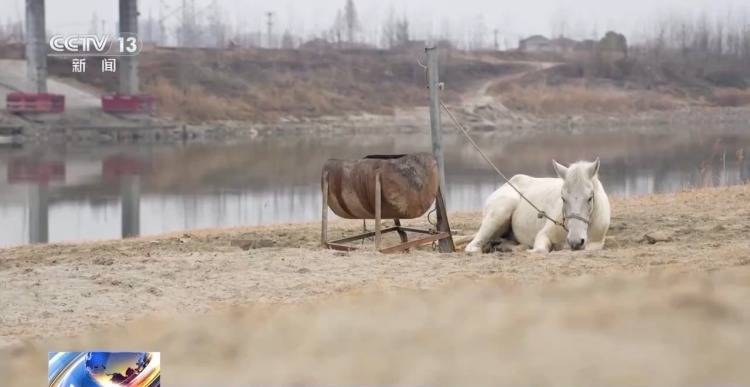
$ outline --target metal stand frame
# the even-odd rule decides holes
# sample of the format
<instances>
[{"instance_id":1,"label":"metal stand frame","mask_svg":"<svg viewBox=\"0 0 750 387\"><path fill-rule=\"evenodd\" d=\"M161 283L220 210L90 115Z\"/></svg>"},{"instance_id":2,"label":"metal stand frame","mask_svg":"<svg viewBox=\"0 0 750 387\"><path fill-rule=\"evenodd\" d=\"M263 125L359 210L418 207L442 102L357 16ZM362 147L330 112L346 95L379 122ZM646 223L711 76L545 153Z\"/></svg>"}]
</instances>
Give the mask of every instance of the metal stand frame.
<instances>
[{"instance_id":1,"label":"metal stand frame","mask_svg":"<svg viewBox=\"0 0 750 387\"><path fill-rule=\"evenodd\" d=\"M407 251L412 248L437 241L440 253L449 253L455 250L444 201L441 190L439 188L436 197L436 205L437 221L436 230L427 230L401 226L400 219L393 219L395 226L381 229L382 193L380 174L376 174L375 189L375 230L336 240L328 241L328 196L329 190L328 185L327 172L324 172L322 182L322 216L321 245L325 248L343 251L352 251L358 248L342 244L374 237L376 249L380 252L386 254ZM398 245L382 248L382 233L398 232L401 241ZM409 241L407 232L426 234L427 236Z\"/></svg>"}]
</instances>

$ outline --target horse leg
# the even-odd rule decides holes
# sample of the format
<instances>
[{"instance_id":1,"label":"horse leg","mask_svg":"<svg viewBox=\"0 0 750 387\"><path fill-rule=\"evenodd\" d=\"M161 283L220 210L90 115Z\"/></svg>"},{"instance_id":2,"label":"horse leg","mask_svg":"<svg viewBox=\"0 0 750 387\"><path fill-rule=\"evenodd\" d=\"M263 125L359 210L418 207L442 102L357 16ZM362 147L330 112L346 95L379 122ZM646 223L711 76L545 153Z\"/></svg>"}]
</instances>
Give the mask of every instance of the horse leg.
<instances>
[{"instance_id":1,"label":"horse leg","mask_svg":"<svg viewBox=\"0 0 750 387\"><path fill-rule=\"evenodd\" d=\"M531 252L538 253L549 253L551 250L551 242L546 234L540 232L536 237L534 242L534 246Z\"/></svg>"},{"instance_id":2,"label":"horse leg","mask_svg":"<svg viewBox=\"0 0 750 387\"><path fill-rule=\"evenodd\" d=\"M609 214L600 222L597 222L594 234L587 245L586 244L585 250L600 250L604 248L607 233L608 233L610 223Z\"/></svg>"},{"instance_id":3,"label":"horse leg","mask_svg":"<svg viewBox=\"0 0 750 387\"><path fill-rule=\"evenodd\" d=\"M604 242L603 241L601 242L590 242L586 244L585 250L594 251L598 250L602 250L604 246Z\"/></svg>"},{"instance_id":4,"label":"horse leg","mask_svg":"<svg viewBox=\"0 0 750 387\"><path fill-rule=\"evenodd\" d=\"M550 237L553 232L555 231L554 228L559 227L551 222L547 221L543 227L535 237L533 249L529 251L536 253L549 253L552 249L553 243Z\"/></svg>"},{"instance_id":5,"label":"horse leg","mask_svg":"<svg viewBox=\"0 0 750 387\"><path fill-rule=\"evenodd\" d=\"M585 250L595 251L598 250L602 250L604 247L605 242L606 238L606 231L605 231L602 236L595 241L591 241L586 245Z\"/></svg>"},{"instance_id":6,"label":"horse leg","mask_svg":"<svg viewBox=\"0 0 750 387\"><path fill-rule=\"evenodd\" d=\"M501 196L490 205L483 218L480 228L474 238L465 248L465 252L482 252L484 248L495 236L502 235L509 231L511 223L511 216L518 202L509 197Z\"/></svg>"}]
</instances>

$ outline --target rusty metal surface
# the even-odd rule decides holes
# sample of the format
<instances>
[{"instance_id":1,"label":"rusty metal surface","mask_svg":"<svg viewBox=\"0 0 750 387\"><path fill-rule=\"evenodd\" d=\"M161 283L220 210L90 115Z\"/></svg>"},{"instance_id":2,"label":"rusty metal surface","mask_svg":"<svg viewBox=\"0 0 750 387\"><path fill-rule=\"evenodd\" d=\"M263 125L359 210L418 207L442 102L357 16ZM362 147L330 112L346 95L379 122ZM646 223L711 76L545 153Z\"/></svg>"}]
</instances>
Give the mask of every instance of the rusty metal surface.
<instances>
[{"instance_id":1,"label":"rusty metal surface","mask_svg":"<svg viewBox=\"0 0 750 387\"><path fill-rule=\"evenodd\" d=\"M421 238L412 240L401 244L386 248L380 250L381 253L387 254L409 250L411 248L416 247L437 241L446 239L450 238L450 234L446 232L442 232L437 234L432 234L428 236Z\"/></svg>"},{"instance_id":2,"label":"rusty metal surface","mask_svg":"<svg viewBox=\"0 0 750 387\"><path fill-rule=\"evenodd\" d=\"M405 233L408 231L428 235L410 241L404 237L402 243L392 246L380 249L378 250L382 253L387 254L398 252L406 252L412 248L438 241L446 240L451 238L450 232L435 232L427 230L414 229L396 226L384 229L382 232L383 234L392 232ZM325 243L324 248L342 251L354 251L358 249L357 247L343 244L344 243L370 238L376 233L368 232Z\"/></svg>"},{"instance_id":3,"label":"rusty metal surface","mask_svg":"<svg viewBox=\"0 0 750 387\"><path fill-rule=\"evenodd\" d=\"M439 182L437 162L429 152L403 155L375 155L356 160L330 159L323 166L323 176L327 176L328 190L328 205L337 216L349 219L375 219L375 182L377 174L380 173L382 192L382 219L413 219L421 216L430 208L436 197Z\"/></svg>"}]
</instances>

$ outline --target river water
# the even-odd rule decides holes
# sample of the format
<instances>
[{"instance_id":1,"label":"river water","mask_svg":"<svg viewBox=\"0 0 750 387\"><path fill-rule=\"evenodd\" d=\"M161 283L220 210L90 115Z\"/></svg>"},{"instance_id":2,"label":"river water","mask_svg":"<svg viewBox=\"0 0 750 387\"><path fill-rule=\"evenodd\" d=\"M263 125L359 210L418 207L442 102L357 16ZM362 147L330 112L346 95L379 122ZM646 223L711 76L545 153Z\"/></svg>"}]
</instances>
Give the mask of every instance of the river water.
<instances>
[{"instance_id":1,"label":"river water","mask_svg":"<svg viewBox=\"0 0 750 387\"><path fill-rule=\"evenodd\" d=\"M94 145L40 145L0 148L0 246L52 242L111 239L193 229L315 221L320 219L321 196L319 183L321 166L329 158L358 158L368 154L404 153L431 150L428 135L359 135L343 137L289 137L258 140L243 143L160 145L148 144ZM562 134L513 138L476 135L477 140L501 170L508 174L523 173L538 176L552 176L551 158L566 163L582 159L602 158L601 178L609 195L627 196L676 191L694 187L740 184L750 180L750 131L725 133L713 129L709 135L684 132L651 135L614 133L580 135ZM462 137L446 136L445 144L448 211L479 210L487 196L500 185L498 178Z\"/></svg>"}]
</instances>

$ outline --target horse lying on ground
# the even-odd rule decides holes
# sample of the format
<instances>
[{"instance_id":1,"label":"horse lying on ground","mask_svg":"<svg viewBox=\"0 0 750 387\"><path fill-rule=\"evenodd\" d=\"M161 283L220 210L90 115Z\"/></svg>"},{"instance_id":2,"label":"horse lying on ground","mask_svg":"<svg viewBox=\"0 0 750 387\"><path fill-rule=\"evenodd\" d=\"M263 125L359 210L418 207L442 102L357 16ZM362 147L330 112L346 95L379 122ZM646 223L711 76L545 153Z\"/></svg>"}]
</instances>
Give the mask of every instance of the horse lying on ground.
<instances>
[{"instance_id":1,"label":"horse lying on ground","mask_svg":"<svg viewBox=\"0 0 750 387\"><path fill-rule=\"evenodd\" d=\"M490 195L485 204L480 229L465 249L466 252L483 252L494 238L512 234L516 241L528 247L532 247L534 252L546 252L563 249L566 243L573 250L587 249L594 250L603 248L610 221L610 207L608 197L598 178L600 162L598 158L593 162L580 161L566 167L553 160L553 165L558 178L537 178L519 174L512 177L509 181L533 203L560 224L556 224L545 217L540 218L537 211L528 203L509 185L505 184Z\"/></svg>"}]
</instances>

